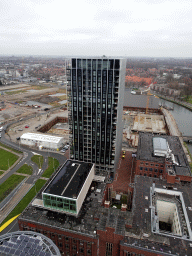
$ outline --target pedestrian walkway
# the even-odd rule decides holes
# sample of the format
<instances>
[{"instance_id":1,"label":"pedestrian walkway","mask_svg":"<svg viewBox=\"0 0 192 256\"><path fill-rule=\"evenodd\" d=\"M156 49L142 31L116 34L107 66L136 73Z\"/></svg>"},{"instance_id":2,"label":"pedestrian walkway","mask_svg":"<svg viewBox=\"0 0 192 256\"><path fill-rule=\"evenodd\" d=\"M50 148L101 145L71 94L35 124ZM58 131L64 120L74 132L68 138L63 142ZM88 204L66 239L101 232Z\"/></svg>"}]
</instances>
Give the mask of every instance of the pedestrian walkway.
<instances>
[{"instance_id":1,"label":"pedestrian walkway","mask_svg":"<svg viewBox=\"0 0 192 256\"><path fill-rule=\"evenodd\" d=\"M128 151L126 151L124 160L123 158L122 160L122 154L119 160L118 167L118 168L116 172L115 178L112 184L113 190L114 191L115 191L118 193L122 192L127 194L129 186L129 184L134 182L134 172L133 163L132 152Z\"/></svg>"},{"instance_id":2,"label":"pedestrian walkway","mask_svg":"<svg viewBox=\"0 0 192 256\"><path fill-rule=\"evenodd\" d=\"M178 136L180 140L181 144L186 155L189 163L191 162L191 159L187 150L185 146L184 145L184 144L181 132L179 130L175 120L171 113L167 110L163 108L162 107L162 111L165 117L166 122L169 130L170 135L174 136Z\"/></svg>"}]
</instances>

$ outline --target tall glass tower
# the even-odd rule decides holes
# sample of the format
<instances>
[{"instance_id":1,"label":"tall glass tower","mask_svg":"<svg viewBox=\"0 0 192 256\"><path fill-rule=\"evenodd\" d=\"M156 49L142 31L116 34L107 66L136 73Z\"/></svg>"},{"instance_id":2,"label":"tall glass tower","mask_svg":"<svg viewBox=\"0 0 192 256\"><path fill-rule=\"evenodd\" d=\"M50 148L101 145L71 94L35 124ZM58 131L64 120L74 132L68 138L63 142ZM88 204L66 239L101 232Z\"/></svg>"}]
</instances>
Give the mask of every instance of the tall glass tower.
<instances>
[{"instance_id":1,"label":"tall glass tower","mask_svg":"<svg viewBox=\"0 0 192 256\"><path fill-rule=\"evenodd\" d=\"M112 178L117 166L121 150L123 125L122 118L124 94L125 74L125 59L108 59L104 57L102 58L72 58L68 64L67 72L68 78L68 102L69 118L70 140L70 155L71 159L88 162L95 163L96 171L96 175L106 175L108 173Z\"/></svg>"}]
</instances>

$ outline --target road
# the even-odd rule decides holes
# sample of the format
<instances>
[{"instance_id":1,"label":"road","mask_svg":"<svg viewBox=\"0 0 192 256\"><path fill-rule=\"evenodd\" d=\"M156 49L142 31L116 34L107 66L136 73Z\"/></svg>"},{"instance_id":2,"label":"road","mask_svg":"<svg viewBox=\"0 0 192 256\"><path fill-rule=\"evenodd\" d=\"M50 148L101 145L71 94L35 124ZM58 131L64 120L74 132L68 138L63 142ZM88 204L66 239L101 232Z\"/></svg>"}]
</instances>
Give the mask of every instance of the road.
<instances>
[{"instance_id":1,"label":"road","mask_svg":"<svg viewBox=\"0 0 192 256\"><path fill-rule=\"evenodd\" d=\"M8 203L6 199L3 202L2 206L2 210L0 212L0 224L4 219L14 208L20 201L22 198L34 184L41 176L44 169L45 170L48 166L48 157L56 158L59 162L60 166L61 165L65 162L67 158L59 153L50 151L50 152L35 150L31 150L27 148L25 148L5 138L5 131L2 131L2 133L1 142L9 146L10 147L23 152L23 156L19 163L12 169L10 169L6 173L0 180L0 184L1 184L6 180L14 173L23 165L26 164L30 165L33 169L33 173L21 186L15 194L10 200ZM39 154L43 156L44 158L44 162L42 167L42 171L39 171L39 167L34 163L31 161L31 157L35 154ZM9 232L13 230L7 227L7 232ZM9 124L8 124L3 127L6 129ZM15 223L14 226L15 228Z\"/></svg>"}]
</instances>

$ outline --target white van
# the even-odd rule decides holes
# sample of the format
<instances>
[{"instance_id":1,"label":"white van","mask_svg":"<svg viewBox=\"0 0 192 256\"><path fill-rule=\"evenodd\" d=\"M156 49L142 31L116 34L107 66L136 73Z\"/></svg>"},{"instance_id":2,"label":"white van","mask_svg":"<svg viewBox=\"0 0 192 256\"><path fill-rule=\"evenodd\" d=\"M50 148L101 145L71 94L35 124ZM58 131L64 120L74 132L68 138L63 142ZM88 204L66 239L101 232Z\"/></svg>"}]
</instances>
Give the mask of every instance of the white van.
<instances>
[{"instance_id":1,"label":"white van","mask_svg":"<svg viewBox=\"0 0 192 256\"><path fill-rule=\"evenodd\" d=\"M3 130L3 126L1 127L0 128L0 132L4 131Z\"/></svg>"}]
</instances>

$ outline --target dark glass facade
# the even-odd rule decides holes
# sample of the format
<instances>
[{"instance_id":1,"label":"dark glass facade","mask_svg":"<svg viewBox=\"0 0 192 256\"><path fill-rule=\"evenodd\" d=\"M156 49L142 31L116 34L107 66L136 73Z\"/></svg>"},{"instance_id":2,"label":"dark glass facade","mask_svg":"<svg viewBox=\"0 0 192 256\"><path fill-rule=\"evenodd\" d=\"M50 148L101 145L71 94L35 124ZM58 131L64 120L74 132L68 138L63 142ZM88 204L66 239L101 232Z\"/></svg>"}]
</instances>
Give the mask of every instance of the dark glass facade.
<instances>
[{"instance_id":1,"label":"dark glass facade","mask_svg":"<svg viewBox=\"0 0 192 256\"><path fill-rule=\"evenodd\" d=\"M116 149L117 132L123 129L117 129L118 126L122 128L123 91L124 87L125 65L124 61L119 59L77 59L72 59L68 69L68 101L70 136L71 140L70 155L72 159L88 162L95 163L98 174L105 171L113 172L116 158L117 148ZM120 118L120 122L118 125L118 116Z\"/></svg>"}]
</instances>

